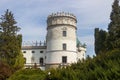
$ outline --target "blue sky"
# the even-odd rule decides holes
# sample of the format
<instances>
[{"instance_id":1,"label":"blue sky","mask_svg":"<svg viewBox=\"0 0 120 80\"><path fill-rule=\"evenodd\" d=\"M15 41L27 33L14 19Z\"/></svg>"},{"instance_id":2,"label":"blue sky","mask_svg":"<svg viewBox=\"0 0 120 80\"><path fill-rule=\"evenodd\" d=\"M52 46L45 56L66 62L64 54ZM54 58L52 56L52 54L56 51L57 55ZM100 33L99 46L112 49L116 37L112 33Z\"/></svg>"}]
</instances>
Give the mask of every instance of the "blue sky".
<instances>
[{"instance_id":1,"label":"blue sky","mask_svg":"<svg viewBox=\"0 0 120 80\"><path fill-rule=\"evenodd\" d=\"M51 14L51 13L62 12L68 12L72 13L76 16L78 21L77 24L77 35L81 43L86 43L87 45L87 54L85 55L90 55L90 56L94 55L94 28L96 27L101 28L105 30L107 30L108 25L110 21L109 18L111 10L111 6L113 2L113 0L0 0L0 15L3 15L6 9L8 9L13 12L15 18L18 23L17 22L17 26L21 27L21 31L18 33L21 33L23 36L23 41L30 41L28 42L37 41L43 41L45 40L46 32L46 22L47 16Z\"/></svg>"}]
</instances>

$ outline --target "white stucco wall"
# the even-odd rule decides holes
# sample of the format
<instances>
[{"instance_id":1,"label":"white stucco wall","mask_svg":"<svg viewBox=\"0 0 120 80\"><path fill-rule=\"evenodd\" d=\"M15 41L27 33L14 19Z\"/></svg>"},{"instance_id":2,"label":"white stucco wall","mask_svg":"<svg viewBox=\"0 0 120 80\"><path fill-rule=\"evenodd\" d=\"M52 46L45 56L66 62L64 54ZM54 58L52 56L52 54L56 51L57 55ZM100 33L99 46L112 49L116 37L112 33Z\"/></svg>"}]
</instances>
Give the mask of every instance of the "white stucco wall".
<instances>
[{"instance_id":1,"label":"white stucco wall","mask_svg":"<svg viewBox=\"0 0 120 80\"><path fill-rule=\"evenodd\" d=\"M47 57L45 58L47 59L46 64L61 64L62 62L62 56L67 56L67 63L73 63L77 61L77 53L73 52L65 51L56 51L54 52L50 52L46 53Z\"/></svg>"},{"instance_id":2,"label":"white stucco wall","mask_svg":"<svg viewBox=\"0 0 120 80\"><path fill-rule=\"evenodd\" d=\"M48 23L47 34L46 41L47 39L47 43L46 58L47 56L46 60L46 64L61 64L62 62L62 56L67 56L67 63L73 63L77 61L76 40L76 20L70 17L56 17L53 19L51 18ZM66 44L66 50L63 50L63 44ZM66 31L66 36L63 36L63 31Z\"/></svg>"},{"instance_id":3,"label":"white stucco wall","mask_svg":"<svg viewBox=\"0 0 120 80\"><path fill-rule=\"evenodd\" d=\"M24 58L26 58L26 63L34 63L39 63L39 59L42 57L44 60L45 63L45 57L46 49L29 49L27 50L22 50L22 52L26 51L26 53L23 53ZM32 62L32 56L34 59L34 61ZM35 51L35 53L32 53L32 51ZM40 53L40 51L43 51L43 53Z\"/></svg>"},{"instance_id":4,"label":"white stucco wall","mask_svg":"<svg viewBox=\"0 0 120 80\"><path fill-rule=\"evenodd\" d=\"M47 64L44 66L42 66L39 68L44 69L45 69L46 65L49 66L51 66L48 64L61 64L62 62L62 56L67 56L67 63L72 63L77 62L77 60L84 58L85 58L85 55L86 49L81 47L77 48L76 45L76 32L77 28L76 24L77 22L76 17L72 14L66 13L62 12L64 13L58 13L49 15L47 21L47 31L46 42L47 42L45 46L44 45L44 49L43 46L37 46L31 47L33 46L24 47L23 45L22 52L26 51L26 53L23 53L23 55L26 59L26 64L36 63L39 64L39 59L42 57L44 60L44 64ZM63 50L63 44L66 44L66 50ZM63 36L63 31L66 31L67 35L65 36ZM32 58L34 58L34 60L32 63ZM32 53L32 51L35 51L35 53ZM43 53L40 53L40 51L43 51Z\"/></svg>"},{"instance_id":5,"label":"white stucco wall","mask_svg":"<svg viewBox=\"0 0 120 80\"><path fill-rule=\"evenodd\" d=\"M77 49L77 60L80 60L85 59L86 48L80 47Z\"/></svg>"},{"instance_id":6,"label":"white stucco wall","mask_svg":"<svg viewBox=\"0 0 120 80\"><path fill-rule=\"evenodd\" d=\"M48 41L47 46L48 44L47 49L47 51L59 50L63 50L63 43L66 43L66 49L70 51L75 51L76 53L76 42L71 40L63 40L59 39L61 40L54 40Z\"/></svg>"}]
</instances>

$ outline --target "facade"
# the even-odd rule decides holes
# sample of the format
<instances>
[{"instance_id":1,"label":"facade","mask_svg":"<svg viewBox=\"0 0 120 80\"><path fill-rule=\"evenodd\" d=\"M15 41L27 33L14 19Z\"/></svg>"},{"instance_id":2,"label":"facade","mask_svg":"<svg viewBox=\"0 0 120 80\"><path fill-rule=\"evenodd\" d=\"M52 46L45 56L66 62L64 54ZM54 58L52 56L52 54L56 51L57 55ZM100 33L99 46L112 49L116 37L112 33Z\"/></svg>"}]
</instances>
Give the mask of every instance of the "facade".
<instances>
[{"instance_id":1,"label":"facade","mask_svg":"<svg viewBox=\"0 0 120 80\"><path fill-rule=\"evenodd\" d=\"M22 46L22 50L24 57L26 61L25 66L27 67L31 67L35 65L40 68L42 69L46 69L60 67L64 66L69 65L72 63L76 63L79 60L81 60L85 58L86 47L81 47L81 45L78 46L76 33L77 29L76 22L77 24L77 20L76 18L73 14L61 12L59 13L57 13L49 15L47 19L47 28L46 43L43 44L45 45L41 45L41 42L39 45L33 46Z\"/></svg>"}]
</instances>

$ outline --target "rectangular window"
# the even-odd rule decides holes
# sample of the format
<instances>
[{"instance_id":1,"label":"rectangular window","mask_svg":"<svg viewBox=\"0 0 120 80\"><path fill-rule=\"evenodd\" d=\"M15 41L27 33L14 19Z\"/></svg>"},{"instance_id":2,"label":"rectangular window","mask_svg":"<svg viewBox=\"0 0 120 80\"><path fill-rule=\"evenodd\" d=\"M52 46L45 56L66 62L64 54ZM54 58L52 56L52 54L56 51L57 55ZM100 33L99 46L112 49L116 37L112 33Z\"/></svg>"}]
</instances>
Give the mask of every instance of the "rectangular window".
<instances>
[{"instance_id":1,"label":"rectangular window","mask_svg":"<svg viewBox=\"0 0 120 80\"><path fill-rule=\"evenodd\" d=\"M65 31L63 31L63 37L66 37L67 36L67 32Z\"/></svg>"},{"instance_id":2,"label":"rectangular window","mask_svg":"<svg viewBox=\"0 0 120 80\"><path fill-rule=\"evenodd\" d=\"M67 56L62 56L62 63L67 63Z\"/></svg>"},{"instance_id":3,"label":"rectangular window","mask_svg":"<svg viewBox=\"0 0 120 80\"><path fill-rule=\"evenodd\" d=\"M65 47L67 47L65 43L63 45L63 50L64 50L68 49Z\"/></svg>"},{"instance_id":4,"label":"rectangular window","mask_svg":"<svg viewBox=\"0 0 120 80\"><path fill-rule=\"evenodd\" d=\"M43 58L40 58L39 62L41 66L42 64L43 66L43 61L44 63Z\"/></svg>"},{"instance_id":5,"label":"rectangular window","mask_svg":"<svg viewBox=\"0 0 120 80\"><path fill-rule=\"evenodd\" d=\"M43 51L40 51L40 53L43 53Z\"/></svg>"}]
</instances>

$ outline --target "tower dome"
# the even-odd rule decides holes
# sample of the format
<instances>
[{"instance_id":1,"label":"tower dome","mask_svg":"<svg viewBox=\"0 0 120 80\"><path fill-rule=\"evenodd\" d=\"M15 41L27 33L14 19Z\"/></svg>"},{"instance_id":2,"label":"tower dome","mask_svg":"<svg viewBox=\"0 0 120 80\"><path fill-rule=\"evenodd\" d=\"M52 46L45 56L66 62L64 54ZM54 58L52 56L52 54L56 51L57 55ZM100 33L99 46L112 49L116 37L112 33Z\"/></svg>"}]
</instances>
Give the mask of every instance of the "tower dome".
<instances>
[{"instance_id":1,"label":"tower dome","mask_svg":"<svg viewBox=\"0 0 120 80\"><path fill-rule=\"evenodd\" d=\"M47 34L46 39L47 43L46 58L46 68L50 68L53 67L51 68L57 67L63 65L63 64L68 65L77 61L77 57L76 44L76 32L77 28L76 26L77 20L75 16L73 14L69 13L59 12L60 13L55 13L48 16L47 21Z\"/></svg>"}]
</instances>

